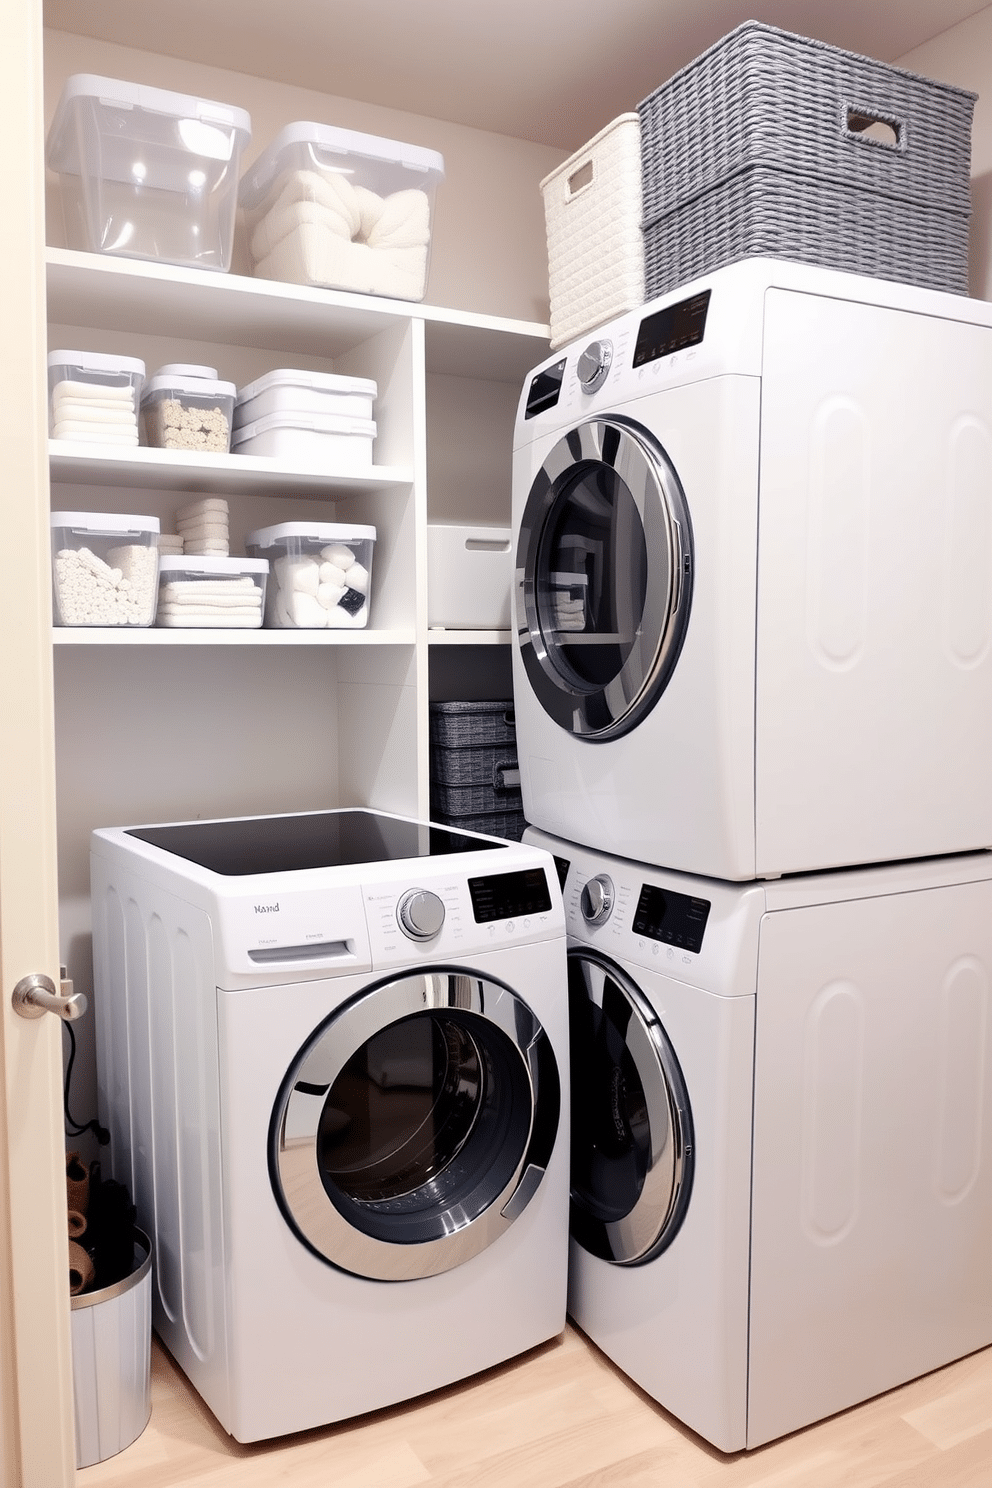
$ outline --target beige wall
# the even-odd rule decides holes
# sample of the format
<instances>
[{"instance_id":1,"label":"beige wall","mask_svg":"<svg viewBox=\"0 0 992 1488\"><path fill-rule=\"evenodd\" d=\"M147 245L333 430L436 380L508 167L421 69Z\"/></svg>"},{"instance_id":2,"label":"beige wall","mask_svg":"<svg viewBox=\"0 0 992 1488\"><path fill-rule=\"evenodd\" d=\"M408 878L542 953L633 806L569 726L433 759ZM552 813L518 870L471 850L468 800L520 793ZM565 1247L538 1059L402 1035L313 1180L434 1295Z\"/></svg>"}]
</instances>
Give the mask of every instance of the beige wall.
<instances>
[{"instance_id":1,"label":"beige wall","mask_svg":"<svg viewBox=\"0 0 992 1488\"><path fill-rule=\"evenodd\" d=\"M974 16L943 33L930 42L898 59L899 64L929 77L971 90L979 95L975 110L972 144L972 209L970 267L970 289L973 296L992 300L992 5Z\"/></svg>"},{"instance_id":2,"label":"beige wall","mask_svg":"<svg viewBox=\"0 0 992 1488\"><path fill-rule=\"evenodd\" d=\"M564 158L564 152L549 147L360 102L289 87L279 83L49 30L45 34L45 112L47 129L67 75L83 71L188 93L248 109L254 133L243 162L247 166L288 122L304 119L358 130L441 151L446 173L438 195L427 300L436 305L546 323L548 318L547 262L540 180ZM48 242L57 245L64 243L56 177L50 177L48 195ZM244 273L243 245L237 241L234 268Z\"/></svg>"}]
</instances>

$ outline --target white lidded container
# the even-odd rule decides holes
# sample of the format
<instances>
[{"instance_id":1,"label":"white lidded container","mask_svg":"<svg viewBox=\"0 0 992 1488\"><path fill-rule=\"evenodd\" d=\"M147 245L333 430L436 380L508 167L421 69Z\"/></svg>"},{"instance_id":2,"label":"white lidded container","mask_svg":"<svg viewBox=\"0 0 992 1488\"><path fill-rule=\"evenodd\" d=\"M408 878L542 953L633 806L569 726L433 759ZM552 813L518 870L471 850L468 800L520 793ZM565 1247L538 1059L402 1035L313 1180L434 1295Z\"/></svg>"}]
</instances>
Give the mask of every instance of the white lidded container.
<instances>
[{"instance_id":1,"label":"white lidded container","mask_svg":"<svg viewBox=\"0 0 992 1488\"><path fill-rule=\"evenodd\" d=\"M46 164L59 174L66 238L70 248L222 271L230 269L241 153L251 135L250 117L246 110L188 95L89 74L68 77L47 136Z\"/></svg>"},{"instance_id":2,"label":"white lidded container","mask_svg":"<svg viewBox=\"0 0 992 1488\"><path fill-rule=\"evenodd\" d=\"M193 629L260 628L263 622L265 594L269 565L265 558L162 556L159 561L159 592L156 623L159 627Z\"/></svg>"},{"instance_id":3,"label":"white lidded container","mask_svg":"<svg viewBox=\"0 0 992 1488\"><path fill-rule=\"evenodd\" d=\"M437 151L306 120L287 125L241 178L238 198L244 211L254 275L259 277L411 300L423 300L426 290L436 187L444 175L443 157Z\"/></svg>"},{"instance_id":4,"label":"white lidded container","mask_svg":"<svg viewBox=\"0 0 992 1488\"><path fill-rule=\"evenodd\" d=\"M52 512L51 519L54 608L55 623L60 626L119 626L148 627L154 622L158 587L158 517L78 512Z\"/></svg>"},{"instance_id":5,"label":"white lidded container","mask_svg":"<svg viewBox=\"0 0 992 1488\"><path fill-rule=\"evenodd\" d=\"M147 446L190 451L229 453L236 391L235 383L220 380L213 369L172 364L161 369L145 384L140 401L140 422L143 441Z\"/></svg>"},{"instance_id":6,"label":"white lidded container","mask_svg":"<svg viewBox=\"0 0 992 1488\"><path fill-rule=\"evenodd\" d=\"M377 387L375 380L370 379L292 369L275 369L238 390L234 415L234 426L240 428L272 414L313 414L345 416L360 419L372 419Z\"/></svg>"},{"instance_id":7,"label":"white lidded container","mask_svg":"<svg viewBox=\"0 0 992 1488\"><path fill-rule=\"evenodd\" d=\"M289 522L257 530L247 535L246 548L253 557L269 559L270 573L266 596L265 621L266 627L315 629L360 628L367 626L371 589L371 569L376 530L373 526L326 523Z\"/></svg>"},{"instance_id":8,"label":"white lidded container","mask_svg":"<svg viewBox=\"0 0 992 1488\"><path fill-rule=\"evenodd\" d=\"M313 469L342 471L369 470L372 465L372 449L377 427L373 420L318 413L273 413L234 429L232 436L232 450L235 454L274 457L288 463Z\"/></svg>"},{"instance_id":9,"label":"white lidded container","mask_svg":"<svg viewBox=\"0 0 992 1488\"><path fill-rule=\"evenodd\" d=\"M428 530L428 622L431 627L457 629L505 629L510 627L510 600L512 577L512 544L510 527L464 525L451 523L429 522Z\"/></svg>"},{"instance_id":10,"label":"white lidded container","mask_svg":"<svg viewBox=\"0 0 992 1488\"><path fill-rule=\"evenodd\" d=\"M49 425L50 437L85 442L137 445L139 399L145 375L145 363L139 358L76 350L58 349L49 353L47 358Z\"/></svg>"}]
</instances>

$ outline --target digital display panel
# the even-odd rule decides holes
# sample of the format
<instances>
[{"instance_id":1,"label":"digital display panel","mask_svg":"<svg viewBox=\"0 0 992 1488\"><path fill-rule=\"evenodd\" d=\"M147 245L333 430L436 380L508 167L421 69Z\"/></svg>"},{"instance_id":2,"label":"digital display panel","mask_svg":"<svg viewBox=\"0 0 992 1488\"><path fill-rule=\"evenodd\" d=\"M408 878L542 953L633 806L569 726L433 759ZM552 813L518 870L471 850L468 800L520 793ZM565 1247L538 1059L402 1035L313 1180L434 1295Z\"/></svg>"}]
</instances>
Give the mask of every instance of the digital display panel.
<instances>
[{"instance_id":1,"label":"digital display panel","mask_svg":"<svg viewBox=\"0 0 992 1488\"><path fill-rule=\"evenodd\" d=\"M533 868L525 870L468 879L468 884L476 922L481 923L517 917L527 914L545 912L551 910L551 899L544 868Z\"/></svg>"},{"instance_id":2,"label":"digital display panel","mask_svg":"<svg viewBox=\"0 0 992 1488\"><path fill-rule=\"evenodd\" d=\"M644 883L641 888L633 923L633 933L696 953L700 951L711 902Z\"/></svg>"},{"instance_id":3,"label":"digital display panel","mask_svg":"<svg viewBox=\"0 0 992 1488\"><path fill-rule=\"evenodd\" d=\"M633 367L641 366L702 342L711 292L707 289L694 296L658 311L641 322L634 350Z\"/></svg>"},{"instance_id":4,"label":"digital display panel","mask_svg":"<svg viewBox=\"0 0 992 1488\"><path fill-rule=\"evenodd\" d=\"M559 399L566 362L564 358L555 364L537 373L531 382L525 407L525 420L556 405Z\"/></svg>"}]
</instances>

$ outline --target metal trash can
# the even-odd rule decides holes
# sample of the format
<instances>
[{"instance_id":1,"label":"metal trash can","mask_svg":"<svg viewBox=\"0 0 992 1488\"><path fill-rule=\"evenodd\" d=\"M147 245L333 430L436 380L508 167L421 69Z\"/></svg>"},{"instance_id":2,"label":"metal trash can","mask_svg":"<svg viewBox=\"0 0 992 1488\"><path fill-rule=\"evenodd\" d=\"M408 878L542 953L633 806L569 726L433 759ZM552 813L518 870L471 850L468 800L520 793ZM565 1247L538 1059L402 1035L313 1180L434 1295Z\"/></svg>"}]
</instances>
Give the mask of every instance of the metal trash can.
<instances>
[{"instance_id":1,"label":"metal trash can","mask_svg":"<svg viewBox=\"0 0 992 1488\"><path fill-rule=\"evenodd\" d=\"M73 1370L76 1464L79 1469L107 1459L126 1448L141 1434L150 1417L151 1283L151 1243L144 1231L134 1228L135 1245L145 1253L130 1275L113 1285L71 1297L71 1337Z\"/></svg>"}]
</instances>

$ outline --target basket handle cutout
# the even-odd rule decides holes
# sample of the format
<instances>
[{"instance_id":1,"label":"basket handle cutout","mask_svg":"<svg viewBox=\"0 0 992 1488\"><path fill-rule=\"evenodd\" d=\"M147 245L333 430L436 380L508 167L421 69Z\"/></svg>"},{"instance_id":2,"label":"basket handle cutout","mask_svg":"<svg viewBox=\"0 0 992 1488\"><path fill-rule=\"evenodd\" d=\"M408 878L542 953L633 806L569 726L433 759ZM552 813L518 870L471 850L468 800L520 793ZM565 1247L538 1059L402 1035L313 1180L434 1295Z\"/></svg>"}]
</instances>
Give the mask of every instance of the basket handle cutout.
<instances>
[{"instance_id":1,"label":"basket handle cutout","mask_svg":"<svg viewBox=\"0 0 992 1488\"><path fill-rule=\"evenodd\" d=\"M846 111L846 131L848 135L870 140L879 145L892 149L901 149L903 145L903 128L898 120L859 109L848 107Z\"/></svg>"},{"instance_id":2,"label":"basket handle cutout","mask_svg":"<svg viewBox=\"0 0 992 1488\"><path fill-rule=\"evenodd\" d=\"M468 538L465 542L466 551L473 552L509 553L511 544L509 540Z\"/></svg>"},{"instance_id":3,"label":"basket handle cutout","mask_svg":"<svg viewBox=\"0 0 992 1488\"><path fill-rule=\"evenodd\" d=\"M567 185L570 197L574 197L592 184L594 177L594 167L592 159L586 161L573 172L567 179Z\"/></svg>"}]
</instances>

